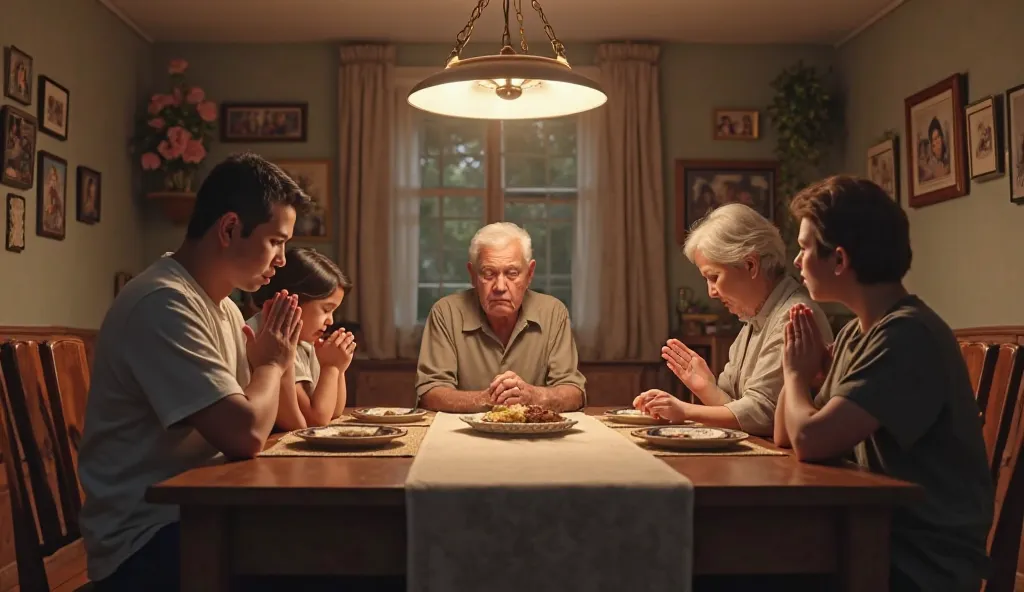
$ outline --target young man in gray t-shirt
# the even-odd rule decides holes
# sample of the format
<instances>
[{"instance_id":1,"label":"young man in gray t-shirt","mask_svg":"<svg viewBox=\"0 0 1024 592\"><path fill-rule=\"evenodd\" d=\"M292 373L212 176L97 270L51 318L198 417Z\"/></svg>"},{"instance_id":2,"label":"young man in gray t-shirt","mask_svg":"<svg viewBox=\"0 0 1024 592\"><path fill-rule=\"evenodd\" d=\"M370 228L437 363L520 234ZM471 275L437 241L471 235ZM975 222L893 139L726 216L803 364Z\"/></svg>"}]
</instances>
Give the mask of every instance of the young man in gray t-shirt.
<instances>
[{"instance_id":1,"label":"young man in gray t-shirt","mask_svg":"<svg viewBox=\"0 0 1024 592\"><path fill-rule=\"evenodd\" d=\"M775 438L780 445L792 446L799 460L822 460L852 453L858 463L873 471L918 484L924 489L924 501L893 511L890 547L890 588L895 591L977 591L987 570L986 538L992 522L994 491L983 440L979 412L957 341L949 326L919 298L908 293L901 282L912 261L907 216L882 189L870 181L841 176L830 178L808 188L792 199L791 209L800 226L796 264L814 300L842 303L858 316L839 332L831 352L826 348L805 307L795 306L787 326L783 358L784 390L776 411ZM828 364L823 384L813 400L810 389L825 360Z\"/></svg>"},{"instance_id":2,"label":"young man in gray t-shirt","mask_svg":"<svg viewBox=\"0 0 1024 592\"><path fill-rule=\"evenodd\" d=\"M284 245L291 237L296 216L308 207L309 199L282 170L252 153L229 157L211 171L198 192L185 240L178 250L162 257L125 286L106 315L98 336L79 462L79 477L86 496L79 520L87 552L89 576L98 591L179 590L178 508L147 503L143 497L150 486L197 466L222 461L224 457L252 457L261 450L275 421L281 375L294 358L301 323L296 298L281 292L263 308L266 321L257 333L245 326L240 312L228 297L233 289L251 291L268 282L277 267L284 265Z\"/></svg>"}]
</instances>

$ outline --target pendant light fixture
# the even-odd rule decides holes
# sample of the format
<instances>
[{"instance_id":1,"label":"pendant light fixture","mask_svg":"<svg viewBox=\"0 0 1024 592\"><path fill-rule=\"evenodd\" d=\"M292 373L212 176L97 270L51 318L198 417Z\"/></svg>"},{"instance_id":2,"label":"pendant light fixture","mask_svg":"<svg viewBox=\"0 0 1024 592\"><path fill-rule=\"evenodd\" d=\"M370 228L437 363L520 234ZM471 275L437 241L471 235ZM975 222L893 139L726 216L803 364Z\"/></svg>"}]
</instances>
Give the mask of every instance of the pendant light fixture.
<instances>
[{"instance_id":1,"label":"pendant light fixture","mask_svg":"<svg viewBox=\"0 0 1024 592\"><path fill-rule=\"evenodd\" d=\"M462 59L461 53L470 39L475 23L490 0L479 0L467 24L457 36L456 43L443 70L424 79L411 90L408 97L409 104L424 111L452 117L499 120L551 118L583 112L601 106L608 99L598 83L572 70L566 57L564 45L558 40L538 0L529 0L544 24L544 31L555 54L554 58L530 55L523 25L521 0L512 0L519 26L521 54L513 48L509 31L510 0L504 0L504 28L501 51L496 55Z\"/></svg>"}]
</instances>

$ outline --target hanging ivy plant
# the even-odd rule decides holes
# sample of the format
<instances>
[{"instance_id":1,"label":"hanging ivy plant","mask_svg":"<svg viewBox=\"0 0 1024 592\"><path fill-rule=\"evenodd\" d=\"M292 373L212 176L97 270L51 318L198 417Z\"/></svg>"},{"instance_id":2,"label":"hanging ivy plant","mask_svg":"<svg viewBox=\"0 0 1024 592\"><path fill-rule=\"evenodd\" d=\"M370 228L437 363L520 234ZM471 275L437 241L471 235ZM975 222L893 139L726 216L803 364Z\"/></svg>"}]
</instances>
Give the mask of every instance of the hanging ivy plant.
<instances>
[{"instance_id":1,"label":"hanging ivy plant","mask_svg":"<svg viewBox=\"0 0 1024 592\"><path fill-rule=\"evenodd\" d=\"M797 226L788 214L789 199L819 176L818 169L826 149L833 139L838 122L837 103L828 89L824 79L813 66L807 66L801 61L791 68L783 70L770 84L775 94L766 111L777 136L776 156L779 161L776 201L776 207L781 214L778 219L782 221L782 235L788 247L794 249Z\"/></svg>"}]
</instances>

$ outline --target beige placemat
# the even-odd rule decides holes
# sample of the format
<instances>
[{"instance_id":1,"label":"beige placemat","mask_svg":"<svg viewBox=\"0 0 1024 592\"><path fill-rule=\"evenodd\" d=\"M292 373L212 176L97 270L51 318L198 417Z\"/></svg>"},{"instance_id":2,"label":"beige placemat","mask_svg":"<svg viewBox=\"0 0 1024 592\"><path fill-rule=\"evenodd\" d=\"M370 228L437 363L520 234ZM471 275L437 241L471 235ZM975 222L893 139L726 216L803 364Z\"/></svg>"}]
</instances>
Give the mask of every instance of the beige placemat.
<instances>
[{"instance_id":1,"label":"beige placemat","mask_svg":"<svg viewBox=\"0 0 1024 592\"><path fill-rule=\"evenodd\" d=\"M414 422L402 423L379 423L379 424L356 418L349 414L344 414L330 422L332 424L366 424L381 425L397 427L420 426L427 426L431 425L434 416L434 412L428 412L423 418Z\"/></svg>"},{"instance_id":2,"label":"beige placemat","mask_svg":"<svg viewBox=\"0 0 1024 592\"><path fill-rule=\"evenodd\" d=\"M617 429L629 427L637 430L640 426L617 426L615 431L635 443L641 448L649 451L655 456L787 456L785 452L770 449L750 440L740 442L729 448L721 449L697 450L688 451L678 450L673 450L652 446L644 439L633 436L628 429Z\"/></svg>"},{"instance_id":3,"label":"beige placemat","mask_svg":"<svg viewBox=\"0 0 1024 592\"><path fill-rule=\"evenodd\" d=\"M405 436L376 447L345 450L324 450L310 446L307 442L290 433L283 436L272 446L257 455L263 457L290 457L307 456L330 457L415 457L419 449L428 428L424 426L394 426L406 428L407 432Z\"/></svg>"},{"instance_id":4,"label":"beige placemat","mask_svg":"<svg viewBox=\"0 0 1024 592\"><path fill-rule=\"evenodd\" d=\"M537 437L492 435L474 431L454 414L438 413L406 480L409 592L547 592L625 590L633 592L687 592L691 589L693 538L693 485L685 476L610 432L596 419L580 413L563 413L579 423L564 434Z\"/></svg>"}]
</instances>

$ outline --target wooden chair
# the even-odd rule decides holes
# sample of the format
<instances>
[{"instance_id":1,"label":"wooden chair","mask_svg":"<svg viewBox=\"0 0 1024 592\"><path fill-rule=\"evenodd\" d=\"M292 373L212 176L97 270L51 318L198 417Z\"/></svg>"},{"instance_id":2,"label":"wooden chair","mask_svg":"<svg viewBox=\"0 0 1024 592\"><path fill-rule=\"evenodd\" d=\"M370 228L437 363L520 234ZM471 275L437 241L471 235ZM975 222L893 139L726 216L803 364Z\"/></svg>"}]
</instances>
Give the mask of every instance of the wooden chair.
<instances>
[{"instance_id":1,"label":"wooden chair","mask_svg":"<svg viewBox=\"0 0 1024 592\"><path fill-rule=\"evenodd\" d=\"M997 345L991 381L982 414L983 422L983 435L993 478L997 478L1010 427L1013 412L1021 385L1022 375L1024 368L1024 353L1019 345L1006 343Z\"/></svg>"},{"instance_id":2,"label":"wooden chair","mask_svg":"<svg viewBox=\"0 0 1024 592\"><path fill-rule=\"evenodd\" d=\"M994 523L989 536L989 552L992 562L992 572L983 589L986 592L1013 592L1015 588L1016 570L1024 525L1024 397L1019 390L1014 404L1008 407L1002 421L1007 424L1005 446L1001 456L996 482Z\"/></svg>"},{"instance_id":3,"label":"wooden chair","mask_svg":"<svg viewBox=\"0 0 1024 592\"><path fill-rule=\"evenodd\" d=\"M84 427L86 404L90 382L90 373L85 344L81 339L73 337L60 337L40 344L39 351L46 385L52 404L60 407L63 411L64 426L68 437L70 457L74 473L77 477L79 449ZM84 499L84 493L79 486L79 497Z\"/></svg>"},{"instance_id":4,"label":"wooden chair","mask_svg":"<svg viewBox=\"0 0 1024 592\"><path fill-rule=\"evenodd\" d=\"M61 585L84 572L84 553L63 552L74 543L81 552L78 520L81 498L73 466L62 407L59 399L48 395L37 343L30 341L11 341L0 346L0 365L5 385L0 394L0 451L5 459L14 531L20 590L50 590L50 583ZM47 574L47 558L51 558L51 576Z\"/></svg>"},{"instance_id":5,"label":"wooden chair","mask_svg":"<svg viewBox=\"0 0 1024 592\"><path fill-rule=\"evenodd\" d=\"M997 346L989 343L975 342L960 342L961 353L967 366L972 386L981 411L986 408L988 394L990 389L993 371L997 353Z\"/></svg>"}]
</instances>

